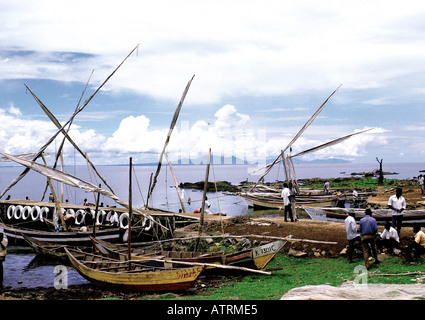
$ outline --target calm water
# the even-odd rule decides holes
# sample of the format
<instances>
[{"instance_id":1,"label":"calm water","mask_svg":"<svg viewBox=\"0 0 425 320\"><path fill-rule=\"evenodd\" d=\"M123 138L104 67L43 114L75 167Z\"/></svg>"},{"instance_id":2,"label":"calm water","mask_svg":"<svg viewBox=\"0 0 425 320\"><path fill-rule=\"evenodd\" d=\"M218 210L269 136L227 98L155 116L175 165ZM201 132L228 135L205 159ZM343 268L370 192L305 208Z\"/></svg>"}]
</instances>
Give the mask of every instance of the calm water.
<instances>
[{"instance_id":1,"label":"calm water","mask_svg":"<svg viewBox=\"0 0 425 320\"><path fill-rule=\"evenodd\" d=\"M10 289L31 288L43 287L46 288L55 287L55 278L58 284L64 286L65 282L59 282L57 277L61 277L61 274L66 274L66 283L68 286L86 284L89 282L82 277L70 266L65 266L57 262L50 260L44 260L32 253L8 253L5 262L3 263L4 271L4 277L3 286ZM55 273L55 266L59 266L67 271L63 273L59 273L57 269Z\"/></svg>"},{"instance_id":2,"label":"calm water","mask_svg":"<svg viewBox=\"0 0 425 320\"><path fill-rule=\"evenodd\" d=\"M298 179L319 177L324 178L349 177L352 172L369 172L378 168L378 163L364 164L349 164L295 164L296 173ZM180 206L172 175L167 167L163 166L151 199L148 205L163 209L178 211ZM255 168L248 165L215 165L210 169L209 181L228 181L235 185L243 181L257 181L259 177L258 173L251 175ZM8 192L15 199L28 197L32 199L40 200L47 181L42 175L35 172L30 172ZM129 191L128 183L129 179L128 166L99 166L98 169L120 199L127 202ZM213 193L207 193L213 212L224 212L228 215L233 216L245 214L247 210L246 203L239 197ZM151 173L155 172L157 166L135 166L133 178L133 204L137 207L143 207L146 199ZM425 163L384 164L383 171L399 173L386 177L398 179L411 179L418 176L421 170L425 170ZM197 166L182 165L173 167L178 183L204 181L206 166L199 165ZM94 194L86 193L82 190L64 186L64 200L68 199L70 203L82 204L85 198L94 203ZM192 212L201 206L202 190L184 190L185 207L187 212ZM0 187L2 191L24 169L21 167L0 167ZM67 168L67 172L89 182L99 185L101 181L95 178L94 174L89 174L86 166L78 166L74 168ZM277 164L265 178L266 183L278 180L283 180L283 168ZM107 205L115 205L113 201L102 196L100 201ZM55 184L56 193L60 194L60 186ZM188 197L191 199L191 205L187 204ZM101 187L107 189L105 185Z\"/></svg>"},{"instance_id":3,"label":"calm water","mask_svg":"<svg viewBox=\"0 0 425 320\"><path fill-rule=\"evenodd\" d=\"M56 274L54 263L47 261L42 262L32 253L8 254L4 263L4 286L15 289L20 288L53 287ZM353 164L295 164L297 179L320 177L325 178L348 177L353 172L369 172L378 168L378 163L364 164ZM176 211L180 208L173 178L168 168L163 166L150 203L151 206ZM249 175L256 168L246 165L214 165L210 171L209 181L228 181L235 185L243 181L258 181L259 175ZM31 199L40 200L47 181L42 175L35 172L31 172L7 193L16 199L23 199L27 196ZM129 189L128 185L129 177L128 166L98 166L98 170L110 184L119 198L128 202ZM233 216L246 214L247 207L244 201L239 197L213 193L207 193L211 206L211 212L218 212L219 208L228 215ZM155 172L157 166L135 166L135 175L133 175L133 204L139 207L143 206L149 184L150 175ZM418 176L421 170L425 170L425 163L384 164L383 171L399 173L386 177L398 179L412 179ZM196 182L205 180L205 166L189 166L182 165L173 167L178 182ZM186 211L191 212L200 207L203 192L199 190L185 190L184 194ZM0 167L0 187L2 191L24 169L21 167ZM64 186L64 199L68 199L72 203L81 204L85 198L94 203L93 195ZM101 182L97 179L92 181L86 166L79 166L66 171L86 181L90 181L97 185ZM71 267L67 267L67 285L75 285L88 283ZM283 168L276 165L265 178L266 183L278 180L283 180ZM100 198L105 205L114 205L113 201L106 198ZM61 187L56 184L55 189L58 194ZM186 204L189 196L191 200L191 205Z\"/></svg>"}]
</instances>

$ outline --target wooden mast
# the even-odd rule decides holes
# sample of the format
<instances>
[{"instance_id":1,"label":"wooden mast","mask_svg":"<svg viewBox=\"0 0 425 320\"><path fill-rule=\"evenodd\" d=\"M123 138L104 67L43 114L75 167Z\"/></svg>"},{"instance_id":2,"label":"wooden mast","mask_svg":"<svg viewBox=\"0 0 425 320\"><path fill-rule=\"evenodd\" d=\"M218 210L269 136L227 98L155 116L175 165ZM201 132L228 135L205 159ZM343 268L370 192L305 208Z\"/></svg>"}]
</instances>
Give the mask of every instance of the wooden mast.
<instances>
[{"instance_id":1,"label":"wooden mast","mask_svg":"<svg viewBox=\"0 0 425 320\"><path fill-rule=\"evenodd\" d=\"M166 152L164 154L167 161L169 165L170 169L171 172L174 180L176 189L179 199L183 212L186 213L185 207L183 201L179 188L177 180L171 163Z\"/></svg>"},{"instance_id":2,"label":"wooden mast","mask_svg":"<svg viewBox=\"0 0 425 320\"><path fill-rule=\"evenodd\" d=\"M211 154L211 147L209 150L208 160L204 185L203 195L201 212L200 215L200 220L199 227L198 232L199 230L199 236L201 236L203 230L204 216L205 206L205 202L207 190L209 173L210 164ZM198 239L195 246L195 251L196 253L197 249L199 242L199 237Z\"/></svg>"},{"instance_id":3,"label":"wooden mast","mask_svg":"<svg viewBox=\"0 0 425 320\"><path fill-rule=\"evenodd\" d=\"M131 262L131 231L132 211L132 157L130 157L129 179L129 213L128 232L128 258Z\"/></svg>"},{"instance_id":4,"label":"wooden mast","mask_svg":"<svg viewBox=\"0 0 425 320\"><path fill-rule=\"evenodd\" d=\"M67 228L62 213L60 204L56 196L53 186L49 177L47 177L47 181L52 193L55 203L58 214L61 221L62 226L64 229L64 231L67 231ZM43 162L47 165L44 155L41 152L41 155Z\"/></svg>"}]
</instances>

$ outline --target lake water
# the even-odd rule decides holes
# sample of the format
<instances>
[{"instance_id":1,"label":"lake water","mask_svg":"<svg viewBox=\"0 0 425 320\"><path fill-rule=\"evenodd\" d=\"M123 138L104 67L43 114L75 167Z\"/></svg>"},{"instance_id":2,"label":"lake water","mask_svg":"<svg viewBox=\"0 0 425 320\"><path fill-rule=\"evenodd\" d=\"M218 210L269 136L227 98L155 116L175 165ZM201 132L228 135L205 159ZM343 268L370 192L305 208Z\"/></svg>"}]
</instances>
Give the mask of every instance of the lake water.
<instances>
[{"instance_id":1,"label":"lake water","mask_svg":"<svg viewBox=\"0 0 425 320\"><path fill-rule=\"evenodd\" d=\"M15 289L20 288L53 287L56 275L54 263L46 261L40 264L34 253L12 253L7 255L4 265L4 287ZM369 172L378 168L378 163L360 164L342 163L344 164L295 164L295 168L298 179L314 178L326 178L349 177L352 172ZM163 166L149 206L177 211L180 207L172 175L168 167ZM249 175L255 168L248 165L215 165L210 170L209 181L228 181L236 185L245 180L255 182L259 179L259 175ZM12 199L23 199L27 196L31 199L40 200L46 184L45 177L35 172L30 172L8 192ZM98 166L98 170L110 185L120 199L128 202L129 188L129 170L127 166ZM207 193L213 212L223 211L229 216L236 216L246 214L248 210L246 205L242 198L221 193ZM133 204L138 207L142 207L145 200L151 174L155 172L157 166L135 166L133 178ZM398 179L412 179L418 176L421 170L425 170L425 163L384 164L383 170L387 172L395 172L399 174L386 177ZM206 166L201 165L195 166L182 165L173 167L178 182L193 182L204 181ZM184 190L186 211L190 212L201 207L202 190ZM22 167L0 167L0 187L2 192L10 182L17 177L23 169ZM94 195L64 186L64 199L68 199L72 203L81 204L85 198L94 203ZM100 181L94 178L94 174L89 174L86 166L78 166L74 168L67 168L67 172L80 178L98 185ZM66 267L67 285L76 285L88 283L71 267ZM283 168L277 164L265 178L266 183L278 180L283 180ZM107 205L115 205L112 200L102 197L100 201ZM60 194L60 186L55 183L56 193ZM189 197L191 198L191 205L186 204Z\"/></svg>"},{"instance_id":2,"label":"lake water","mask_svg":"<svg viewBox=\"0 0 425 320\"><path fill-rule=\"evenodd\" d=\"M327 178L348 177L354 172L369 172L378 169L378 163L364 164L341 163L333 164L295 164L297 179L314 178ZM151 206L178 212L180 205L172 174L167 166L163 166L149 204ZM257 174L249 175L256 168L248 165L213 165L210 170L209 181L227 181L236 185L245 180L255 182L261 177ZM25 199L28 195L29 199L40 200L46 184L46 179L38 173L31 171L7 193L13 199ZM128 166L100 166L96 168L110 185L120 199L127 202L129 193L129 171ZM222 193L207 193L211 207L211 211L216 212L220 211L232 216L242 215L247 212L247 207L244 201L239 197L226 195ZM133 183L133 206L138 207L143 207L146 199L151 174L155 172L157 166L134 166ZM388 175L387 178L404 179L412 179L418 176L421 170L425 170L425 163L410 163L384 164L383 170L387 172L397 172L397 175ZM173 167L178 183L205 181L206 165L181 165ZM94 195L81 190L65 186L63 188L64 200L68 199L70 203L82 204L85 197L90 202L94 203ZM187 212L191 212L201 207L203 190L184 190L185 207ZM0 167L0 187L3 191L9 183L19 175L24 167ZM66 172L89 182L99 185L101 182L93 173L89 174L87 166L78 166L74 168L65 168ZM283 180L283 168L276 164L271 171L265 178L266 183L278 180ZM116 205L113 201L102 196L100 201L107 205ZM56 182L54 185L56 194L60 194L60 187ZM191 199L191 205L187 204L188 197ZM101 188L108 189L103 184Z\"/></svg>"}]
</instances>

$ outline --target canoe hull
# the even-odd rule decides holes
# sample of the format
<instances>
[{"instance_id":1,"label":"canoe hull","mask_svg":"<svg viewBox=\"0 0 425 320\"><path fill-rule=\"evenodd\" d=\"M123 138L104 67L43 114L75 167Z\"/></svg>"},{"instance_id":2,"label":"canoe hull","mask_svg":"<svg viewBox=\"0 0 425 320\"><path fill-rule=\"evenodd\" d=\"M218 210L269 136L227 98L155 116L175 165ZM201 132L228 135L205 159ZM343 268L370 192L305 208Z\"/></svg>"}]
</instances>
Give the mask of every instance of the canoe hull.
<instances>
[{"instance_id":1,"label":"canoe hull","mask_svg":"<svg viewBox=\"0 0 425 320\"><path fill-rule=\"evenodd\" d=\"M123 273L117 272L103 271L91 268L84 264L66 249L65 250L71 263L78 273L89 281L98 286L111 288L128 291L158 292L159 291L171 291L186 290L192 287L196 280L204 269L204 267L195 267L146 272ZM107 262L108 265L112 264Z\"/></svg>"},{"instance_id":2,"label":"canoe hull","mask_svg":"<svg viewBox=\"0 0 425 320\"><path fill-rule=\"evenodd\" d=\"M343 222L347 218L349 209L337 208L320 208L302 207L309 215L313 220L330 221ZM403 216L403 224L425 223L425 210L405 210ZM376 209L372 211L372 217L375 218L378 224L383 224L388 221L391 222L392 218L391 211L388 209ZM356 209L355 219L358 223L358 221L365 216L364 209Z\"/></svg>"},{"instance_id":3,"label":"canoe hull","mask_svg":"<svg viewBox=\"0 0 425 320\"><path fill-rule=\"evenodd\" d=\"M57 232L43 231L31 229L20 228L13 226L0 223L0 226L4 228L4 231L9 241L9 245L16 246L29 246L23 235L45 242L57 244L76 246L87 246L91 245L91 241L89 237L93 235L93 232ZM114 243L122 241L121 229L117 228L110 228L96 231L96 236L103 240Z\"/></svg>"},{"instance_id":4,"label":"canoe hull","mask_svg":"<svg viewBox=\"0 0 425 320\"><path fill-rule=\"evenodd\" d=\"M246 267L261 270L265 268L266 266L283 247L287 241L280 240L270 243L251 249L231 254L227 254L224 259L224 265L234 265Z\"/></svg>"}]
</instances>

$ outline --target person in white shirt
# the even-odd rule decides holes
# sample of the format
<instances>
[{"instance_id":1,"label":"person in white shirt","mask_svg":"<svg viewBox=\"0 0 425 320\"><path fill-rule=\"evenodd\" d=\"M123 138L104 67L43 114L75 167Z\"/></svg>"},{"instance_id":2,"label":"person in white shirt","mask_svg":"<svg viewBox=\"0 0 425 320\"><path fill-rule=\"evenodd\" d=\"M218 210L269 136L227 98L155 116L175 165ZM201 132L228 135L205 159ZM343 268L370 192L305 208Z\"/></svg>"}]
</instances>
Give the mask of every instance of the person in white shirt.
<instances>
[{"instance_id":1,"label":"person in white shirt","mask_svg":"<svg viewBox=\"0 0 425 320\"><path fill-rule=\"evenodd\" d=\"M352 209L348 211L349 216L345 219L345 225L347 236L348 243L349 247L347 252L348 256L349 263L353 263L352 256L352 254L354 250L355 241L360 241L360 236L357 231L357 227L355 219L355 211Z\"/></svg>"},{"instance_id":2,"label":"person in white shirt","mask_svg":"<svg viewBox=\"0 0 425 320\"><path fill-rule=\"evenodd\" d=\"M398 187L396 190L396 194L391 196L388 201L388 205L391 210L392 214L392 227L395 228L396 226L397 233L400 235L402 225L403 217L403 212L406 208L406 203L405 199L402 195L402 188Z\"/></svg>"},{"instance_id":3,"label":"person in white shirt","mask_svg":"<svg viewBox=\"0 0 425 320\"><path fill-rule=\"evenodd\" d=\"M283 188L281 195L282 199L283 197L284 211L284 218L285 222L287 222L287 218L289 214L289 216L291 220L291 222L294 222L290 200L289 201L290 191L287 183L284 183Z\"/></svg>"},{"instance_id":4,"label":"person in white shirt","mask_svg":"<svg viewBox=\"0 0 425 320\"><path fill-rule=\"evenodd\" d=\"M379 238L377 240L377 245L378 249L382 252L384 248L388 248L388 253L391 254L394 252L394 249L399 247L399 242L400 242L398 233L397 232L391 225L391 224L388 220L385 224L385 227Z\"/></svg>"},{"instance_id":5,"label":"person in white shirt","mask_svg":"<svg viewBox=\"0 0 425 320\"><path fill-rule=\"evenodd\" d=\"M209 202L207 197L205 198L205 202L204 213L207 214L212 214L210 210L211 204Z\"/></svg>"}]
</instances>

